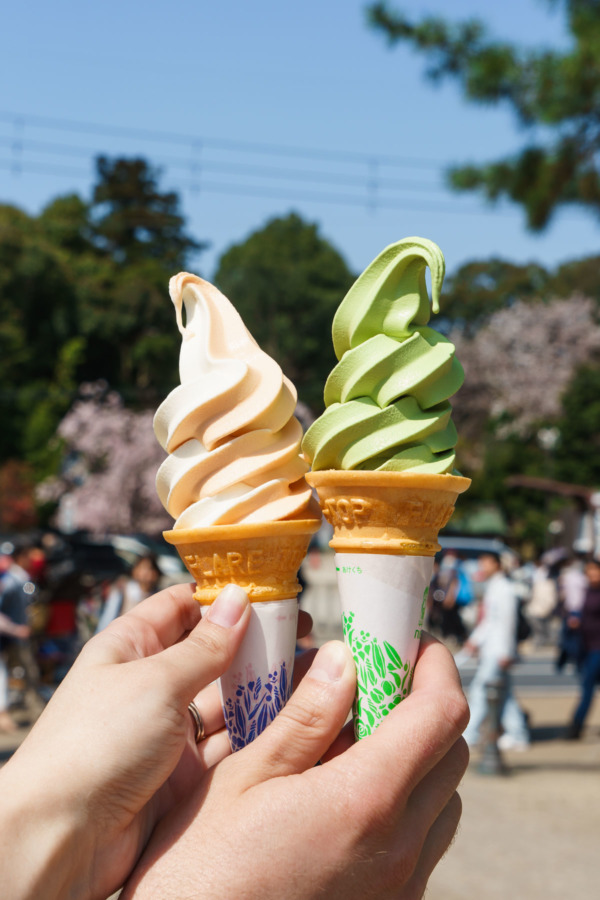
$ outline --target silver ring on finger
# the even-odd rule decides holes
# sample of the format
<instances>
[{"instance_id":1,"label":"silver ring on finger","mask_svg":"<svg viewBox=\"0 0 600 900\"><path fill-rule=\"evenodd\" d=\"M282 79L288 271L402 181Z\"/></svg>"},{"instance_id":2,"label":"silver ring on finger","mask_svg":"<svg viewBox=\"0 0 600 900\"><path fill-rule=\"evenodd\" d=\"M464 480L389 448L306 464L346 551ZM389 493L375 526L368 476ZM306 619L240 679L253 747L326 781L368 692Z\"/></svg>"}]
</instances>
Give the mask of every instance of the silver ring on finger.
<instances>
[{"instance_id":1,"label":"silver ring on finger","mask_svg":"<svg viewBox=\"0 0 600 900\"><path fill-rule=\"evenodd\" d=\"M194 726L194 737L196 744L200 743L205 737L205 728L203 719L195 703L193 701L189 703L188 707Z\"/></svg>"}]
</instances>

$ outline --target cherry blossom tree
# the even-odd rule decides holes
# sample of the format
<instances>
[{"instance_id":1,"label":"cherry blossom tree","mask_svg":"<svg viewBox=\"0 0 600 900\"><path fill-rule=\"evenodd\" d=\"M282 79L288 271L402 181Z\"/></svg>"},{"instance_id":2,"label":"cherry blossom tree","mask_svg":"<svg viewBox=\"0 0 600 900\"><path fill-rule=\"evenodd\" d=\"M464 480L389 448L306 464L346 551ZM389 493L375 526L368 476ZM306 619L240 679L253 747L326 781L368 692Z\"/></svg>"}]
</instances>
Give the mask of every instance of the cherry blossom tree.
<instances>
[{"instance_id":1,"label":"cherry blossom tree","mask_svg":"<svg viewBox=\"0 0 600 900\"><path fill-rule=\"evenodd\" d=\"M81 385L78 399L60 423L57 434L64 444L64 460L60 476L45 482L39 488L38 499L45 501L58 501L57 523L74 530L82 529L94 533L144 533L153 535L172 525L172 521L158 500L155 487L155 474L165 455L153 434L151 410L133 411L125 407L119 394L110 390L104 381Z\"/></svg>"},{"instance_id":2,"label":"cherry blossom tree","mask_svg":"<svg viewBox=\"0 0 600 900\"><path fill-rule=\"evenodd\" d=\"M600 359L600 327L595 317L598 304L587 298L576 295L568 299L558 299L547 302L516 302L510 307L494 313L472 339L457 331L450 335L465 370L465 382L455 401L455 422L469 452L475 452L488 422L492 421L495 438L517 435L524 439L536 435L539 428L557 421L562 413L564 395L577 368Z\"/></svg>"}]
</instances>

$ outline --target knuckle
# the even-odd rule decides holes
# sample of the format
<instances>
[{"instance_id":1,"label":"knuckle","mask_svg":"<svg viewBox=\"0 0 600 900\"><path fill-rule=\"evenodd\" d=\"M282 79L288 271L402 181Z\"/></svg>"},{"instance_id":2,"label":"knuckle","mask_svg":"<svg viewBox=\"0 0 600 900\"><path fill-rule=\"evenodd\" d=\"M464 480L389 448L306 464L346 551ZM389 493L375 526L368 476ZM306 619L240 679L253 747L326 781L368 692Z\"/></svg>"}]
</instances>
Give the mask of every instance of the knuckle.
<instances>
[{"instance_id":1,"label":"knuckle","mask_svg":"<svg viewBox=\"0 0 600 900\"><path fill-rule=\"evenodd\" d=\"M462 799L459 793L455 792L449 802L447 807L449 812L455 823L455 831L458 826L462 813L463 808Z\"/></svg>"},{"instance_id":2,"label":"knuckle","mask_svg":"<svg viewBox=\"0 0 600 900\"><path fill-rule=\"evenodd\" d=\"M324 713L321 705L316 699L306 695L299 696L298 693L283 709L279 715L296 731L312 730L319 729L324 723Z\"/></svg>"},{"instance_id":3,"label":"knuckle","mask_svg":"<svg viewBox=\"0 0 600 900\"><path fill-rule=\"evenodd\" d=\"M463 692L460 688L456 688L448 693L445 698L443 709L444 717L457 739L461 736L468 724L470 716L469 706L466 698Z\"/></svg>"},{"instance_id":4,"label":"knuckle","mask_svg":"<svg viewBox=\"0 0 600 900\"><path fill-rule=\"evenodd\" d=\"M181 633L191 630L198 622L200 618L200 607L198 603L194 601L193 603L183 602L184 595L181 588L188 588L191 590L191 586L178 585L165 588L166 592L173 608L176 612L177 619L180 625Z\"/></svg>"},{"instance_id":5,"label":"knuckle","mask_svg":"<svg viewBox=\"0 0 600 900\"><path fill-rule=\"evenodd\" d=\"M450 799L439 818L438 822L443 825L443 833L441 837L442 844L441 851L442 857L449 850L456 837L462 814L462 801L459 794L455 792Z\"/></svg>"},{"instance_id":6,"label":"knuckle","mask_svg":"<svg viewBox=\"0 0 600 900\"><path fill-rule=\"evenodd\" d=\"M342 805L345 821L354 822L357 838L361 841L374 839L378 844L382 840L391 846L394 842L393 838L403 820L406 807L405 798L398 796L397 792L389 789L389 779L373 777L370 782L369 792L366 797L360 778L355 780L347 779L345 786L345 796Z\"/></svg>"},{"instance_id":7,"label":"knuckle","mask_svg":"<svg viewBox=\"0 0 600 900\"><path fill-rule=\"evenodd\" d=\"M418 865L423 842L413 832L409 833L405 830L397 829L394 835L390 837L390 849L386 857L386 866L382 872L384 889L390 892L394 889L398 890L410 881Z\"/></svg>"},{"instance_id":8,"label":"knuckle","mask_svg":"<svg viewBox=\"0 0 600 900\"><path fill-rule=\"evenodd\" d=\"M439 783L449 795L456 790L462 779L468 766L469 756L469 750L463 738L459 738L452 747L451 747L437 766L438 780Z\"/></svg>"},{"instance_id":9,"label":"knuckle","mask_svg":"<svg viewBox=\"0 0 600 900\"><path fill-rule=\"evenodd\" d=\"M460 737L454 746L454 752L456 755L456 763L461 779L467 769L470 758L470 752L467 744L463 737Z\"/></svg>"},{"instance_id":10,"label":"knuckle","mask_svg":"<svg viewBox=\"0 0 600 900\"><path fill-rule=\"evenodd\" d=\"M356 866L362 875L367 867L373 870L378 892L372 896L404 896L400 891L411 881L419 863L424 837L420 830L410 826L406 815L407 803L385 787L387 779L374 778L367 796L364 791L364 785L345 778L339 792L339 814L349 825L348 831L350 843L347 849L348 855L356 861Z\"/></svg>"},{"instance_id":11,"label":"knuckle","mask_svg":"<svg viewBox=\"0 0 600 900\"><path fill-rule=\"evenodd\" d=\"M227 655L227 648L222 636L217 630L210 627L203 627L192 632L187 639L191 644L195 645L202 654L215 660L220 659ZM223 632L224 628L219 630Z\"/></svg>"}]
</instances>

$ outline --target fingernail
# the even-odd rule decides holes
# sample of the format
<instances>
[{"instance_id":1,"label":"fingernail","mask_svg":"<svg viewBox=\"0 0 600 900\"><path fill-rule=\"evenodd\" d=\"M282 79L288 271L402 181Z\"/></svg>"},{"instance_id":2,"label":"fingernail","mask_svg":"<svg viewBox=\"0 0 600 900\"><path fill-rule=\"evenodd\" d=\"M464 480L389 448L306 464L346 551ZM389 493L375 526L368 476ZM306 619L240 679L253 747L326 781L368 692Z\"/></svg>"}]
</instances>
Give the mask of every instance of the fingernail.
<instances>
[{"instance_id":1,"label":"fingernail","mask_svg":"<svg viewBox=\"0 0 600 900\"><path fill-rule=\"evenodd\" d=\"M234 626L240 619L248 603L248 597L244 590L238 586L233 584L228 584L220 593L212 604L206 616L213 623L221 626L227 628Z\"/></svg>"},{"instance_id":2,"label":"fingernail","mask_svg":"<svg viewBox=\"0 0 600 900\"><path fill-rule=\"evenodd\" d=\"M308 673L308 676L320 682L330 683L338 681L341 677L346 666L347 658L345 649L342 644L333 642L325 645L318 652Z\"/></svg>"}]
</instances>

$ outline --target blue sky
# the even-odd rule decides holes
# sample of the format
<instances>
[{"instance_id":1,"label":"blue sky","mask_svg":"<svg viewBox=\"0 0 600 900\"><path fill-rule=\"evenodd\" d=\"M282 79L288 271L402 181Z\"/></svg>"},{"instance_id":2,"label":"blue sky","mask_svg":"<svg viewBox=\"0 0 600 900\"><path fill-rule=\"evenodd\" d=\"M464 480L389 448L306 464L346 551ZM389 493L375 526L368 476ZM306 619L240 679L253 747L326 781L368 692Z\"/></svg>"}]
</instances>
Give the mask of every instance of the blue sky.
<instances>
[{"instance_id":1,"label":"blue sky","mask_svg":"<svg viewBox=\"0 0 600 900\"><path fill-rule=\"evenodd\" d=\"M516 261L536 260L551 266L568 259L598 253L598 225L591 215L573 208L561 213L541 237L527 233L520 209L507 204L492 212L478 199L457 197L442 186L442 170L452 163L487 160L517 149L526 138L507 109L468 106L452 82L436 88L424 79L424 61L405 46L389 49L380 35L366 28L363 0L304 0L300 5L274 0L214 0L81 3L74 0L32 1L5 7L0 23L0 199L36 212L57 193L90 192L94 153L141 155L164 167L163 186L178 189L191 232L213 245L197 262L197 271L210 278L219 255L272 217L295 210L320 228L358 272L387 244L413 233L437 240L445 255L449 272L467 260L498 255ZM511 0L485 5L475 0L414 0L403 5L417 16L428 12L459 17L485 14L486 21L497 36L537 45L566 46L562 4L551 5L545 0Z\"/></svg>"}]
</instances>

